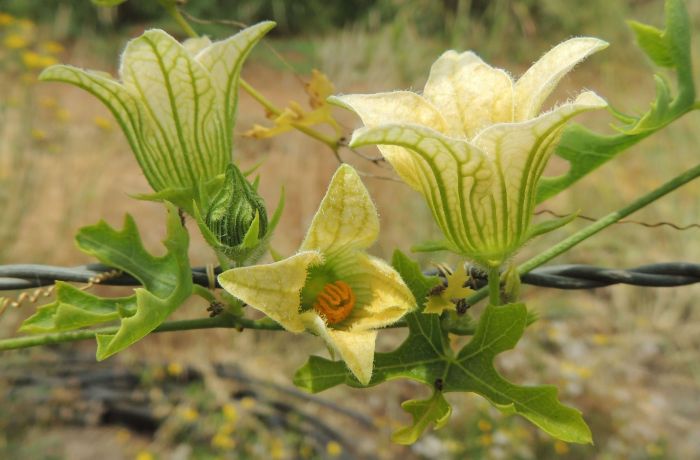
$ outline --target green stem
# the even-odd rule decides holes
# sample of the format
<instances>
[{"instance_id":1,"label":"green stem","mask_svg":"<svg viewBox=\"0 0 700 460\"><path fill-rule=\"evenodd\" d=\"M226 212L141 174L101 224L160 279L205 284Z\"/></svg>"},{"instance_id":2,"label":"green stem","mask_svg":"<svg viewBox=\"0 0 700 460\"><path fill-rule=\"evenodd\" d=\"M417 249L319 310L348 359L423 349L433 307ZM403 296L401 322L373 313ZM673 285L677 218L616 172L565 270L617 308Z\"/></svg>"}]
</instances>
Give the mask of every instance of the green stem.
<instances>
[{"instance_id":1,"label":"green stem","mask_svg":"<svg viewBox=\"0 0 700 460\"><path fill-rule=\"evenodd\" d=\"M522 275L540 266L611 225L655 201L685 184L700 176L700 164L668 181L659 187L644 195L628 205L607 215L536 256L518 266L518 273ZM489 288L483 288L466 300L470 306L489 296L491 285L489 281Z\"/></svg>"},{"instance_id":2,"label":"green stem","mask_svg":"<svg viewBox=\"0 0 700 460\"><path fill-rule=\"evenodd\" d=\"M501 305L500 294L500 266L494 266L489 268L488 277L488 283L489 301L491 305L496 306Z\"/></svg>"},{"instance_id":3,"label":"green stem","mask_svg":"<svg viewBox=\"0 0 700 460\"><path fill-rule=\"evenodd\" d=\"M164 322L151 333L218 328L242 330L246 329L276 331L283 331L283 327L268 318L256 320L233 316L228 314L223 314L216 317ZM96 334L115 334L119 329L119 325L101 328L61 332L3 339L0 340L0 352L11 350L85 340L94 339ZM408 326L405 321L399 321L386 328L403 328Z\"/></svg>"},{"instance_id":4,"label":"green stem","mask_svg":"<svg viewBox=\"0 0 700 460\"><path fill-rule=\"evenodd\" d=\"M223 328L267 330L282 330L281 326L269 319L253 320L224 314L216 317L165 322L158 327L153 332L161 332L180 331L198 329ZM0 351L77 341L95 338L95 334L115 334L118 330L119 326L113 326L95 329L70 331L12 338L0 340Z\"/></svg>"},{"instance_id":5,"label":"green stem","mask_svg":"<svg viewBox=\"0 0 700 460\"><path fill-rule=\"evenodd\" d=\"M177 23L183 30L187 35L193 38L197 38L199 35L191 26L181 13L173 0L157 0L166 11Z\"/></svg>"}]
</instances>

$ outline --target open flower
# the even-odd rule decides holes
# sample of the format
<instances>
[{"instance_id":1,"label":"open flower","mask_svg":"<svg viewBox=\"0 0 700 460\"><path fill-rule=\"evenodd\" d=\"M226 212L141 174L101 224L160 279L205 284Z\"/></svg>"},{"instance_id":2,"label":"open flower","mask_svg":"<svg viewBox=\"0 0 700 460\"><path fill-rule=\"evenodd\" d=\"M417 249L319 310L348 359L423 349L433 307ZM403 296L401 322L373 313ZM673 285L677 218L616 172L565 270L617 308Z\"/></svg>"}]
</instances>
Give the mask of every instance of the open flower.
<instances>
[{"instance_id":1,"label":"open flower","mask_svg":"<svg viewBox=\"0 0 700 460\"><path fill-rule=\"evenodd\" d=\"M377 212L357 173L347 164L337 170L297 254L284 260L270 264L237 268L226 271L219 276L219 283L231 294L264 313L291 332L310 330L323 338L333 353L337 352L360 382L367 384L371 377L377 329L394 323L415 306L415 299L396 271L383 261L368 255L364 252L377 238L379 227Z\"/></svg>"},{"instance_id":2,"label":"open flower","mask_svg":"<svg viewBox=\"0 0 700 460\"><path fill-rule=\"evenodd\" d=\"M231 161L239 75L244 60L256 42L275 25L271 22L263 22L246 29L225 40L213 43L207 38L190 39L182 44L162 30L150 30L128 43L122 56L118 81L104 73L62 65L51 66L41 74L40 79L67 82L86 90L101 100L111 111L120 125L149 183L156 192L184 191L190 202L176 203L189 210L191 203L191 196L200 184L222 175Z\"/></svg>"},{"instance_id":3,"label":"open flower","mask_svg":"<svg viewBox=\"0 0 700 460\"><path fill-rule=\"evenodd\" d=\"M574 99L540 115L542 105L560 79L579 62L608 44L596 38L572 38L549 51L516 82L503 70L491 67L472 52L446 51L433 65L422 96L408 91L334 97L330 101L355 111L366 126L354 132L350 145L354 147L375 144L405 182L423 195L446 239L443 247L462 254L483 265L499 266L532 236L531 221L538 181L567 121L581 112L605 107L606 103L593 92L584 92Z\"/></svg>"}]
</instances>

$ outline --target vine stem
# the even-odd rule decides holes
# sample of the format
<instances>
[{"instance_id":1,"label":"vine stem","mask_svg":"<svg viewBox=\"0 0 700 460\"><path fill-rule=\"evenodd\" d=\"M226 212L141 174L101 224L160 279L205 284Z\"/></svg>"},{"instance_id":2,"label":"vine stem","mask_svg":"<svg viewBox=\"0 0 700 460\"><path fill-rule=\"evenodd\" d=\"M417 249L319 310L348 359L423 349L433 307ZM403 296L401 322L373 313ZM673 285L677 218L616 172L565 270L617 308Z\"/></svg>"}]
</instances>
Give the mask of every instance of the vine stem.
<instances>
[{"instance_id":1,"label":"vine stem","mask_svg":"<svg viewBox=\"0 0 700 460\"><path fill-rule=\"evenodd\" d=\"M518 272L522 275L547 262L621 219L657 200L674 190L700 176L700 164L699 164L665 183L626 206L611 213L522 264L518 268ZM222 315L217 317L164 322L152 332L163 332L215 328L255 329L262 330L284 330L281 326L268 319L255 320L227 315ZM63 332L24 337L11 338L0 340L0 351L75 341L94 338L96 333L114 334L117 330L118 326L97 329ZM489 274L489 286L482 289L467 299L468 304L473 304L492 294L491 303L499 304L494 292L500 284L500 277L492 267ZM388 327L406 327L406 322L400 321Z\"/></svg>"},{"instance_id":2,"label":"vine stem","mask_svg":"<svg viewBox=\"0 0 700 460\"><path fill-rule=\"evenodd\" d=\"M501 305L500 294L500 266L496 265L489 268L488 275L488 284L487 288L489 293L489 301L491 305L496 306Z\"/></svg>"},{"instance_id":3,"label":"vine stem","mask_svg":"<svg viewBox=\"0 0 700 460\"><path fill-rule=\"evenodd\" d=\"M541 253L518 266L518 272L521 276L542 265L613 224L655 201L700 176L700 163L694 167L689 169L624 207L607 215L577 232ZM489 296L490 282L488 288L483 288L467 299L467 304L472 305Z\"/></svg>"},{"instance_id":4,"label":"vine stem","mask_svg":"<svg viewBox=\"0 0 700 460\"><path fill-rule=\"evenodd\" d=\"M221 315L213 318L204 318L164 322L152 332L166 332L199 329L223 328L270 330L283 330L281 326L269 319L254 320L228 315ZM118 331L119 326L85 330L69 331L31 336L19 337L0 340L0 351L63 343L95 338L95 334L113 334Z\"/></svg>"}]
</instances>

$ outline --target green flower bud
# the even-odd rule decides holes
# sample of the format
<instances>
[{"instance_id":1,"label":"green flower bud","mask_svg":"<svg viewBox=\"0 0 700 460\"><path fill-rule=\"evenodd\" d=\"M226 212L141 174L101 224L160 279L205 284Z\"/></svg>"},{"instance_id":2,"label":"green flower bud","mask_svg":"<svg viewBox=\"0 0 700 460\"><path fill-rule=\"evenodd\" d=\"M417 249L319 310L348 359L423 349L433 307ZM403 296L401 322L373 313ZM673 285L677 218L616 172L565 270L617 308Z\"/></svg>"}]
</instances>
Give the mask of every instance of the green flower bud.
<instances>
[{"instance_id":1,"label":"green flower bud","mask_svg":"<svg viewBox=\"0 0 700 460\"><path fill-rule=\"evenodd\" d=\"M262 239L267 232L268 218L264 201L235 165L229 163L226 172L224 185L212 199L205 217L205 224L221 244L226 247L236 247L242 244L257 215L258 219L258 239Z\"/></svg>"}]
</instances>

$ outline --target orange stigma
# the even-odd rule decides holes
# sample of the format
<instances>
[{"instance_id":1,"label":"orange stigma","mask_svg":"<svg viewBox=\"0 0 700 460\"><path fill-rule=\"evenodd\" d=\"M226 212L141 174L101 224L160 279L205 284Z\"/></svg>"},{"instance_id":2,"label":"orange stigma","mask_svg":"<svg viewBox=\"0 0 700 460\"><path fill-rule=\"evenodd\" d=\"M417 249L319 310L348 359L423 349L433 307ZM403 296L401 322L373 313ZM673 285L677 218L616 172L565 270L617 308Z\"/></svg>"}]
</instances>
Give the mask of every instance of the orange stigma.
<instances>
[{"instance_id":1,"label":"orange stigma","mask_svg":"<svg viewBox=\"0 0 700 460\"><path fill-rule=\"evenodd\" d=\"M336 324L346 319L353 309L356 300L355 295L349 285L339 280L332 283L326 284L323 289L318 295L313 307L318 313L325 317L328 324Z\"/></svg>"}]
</instances>

